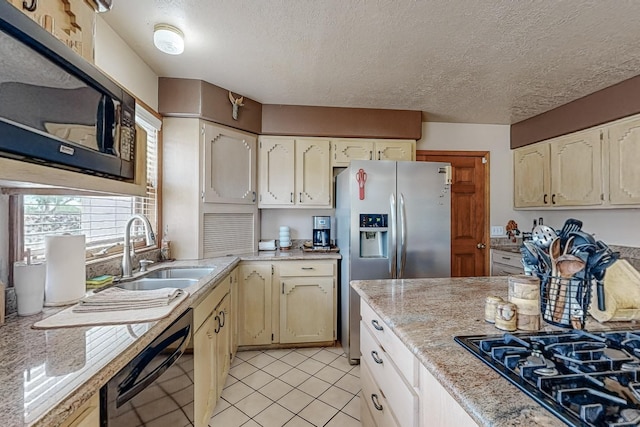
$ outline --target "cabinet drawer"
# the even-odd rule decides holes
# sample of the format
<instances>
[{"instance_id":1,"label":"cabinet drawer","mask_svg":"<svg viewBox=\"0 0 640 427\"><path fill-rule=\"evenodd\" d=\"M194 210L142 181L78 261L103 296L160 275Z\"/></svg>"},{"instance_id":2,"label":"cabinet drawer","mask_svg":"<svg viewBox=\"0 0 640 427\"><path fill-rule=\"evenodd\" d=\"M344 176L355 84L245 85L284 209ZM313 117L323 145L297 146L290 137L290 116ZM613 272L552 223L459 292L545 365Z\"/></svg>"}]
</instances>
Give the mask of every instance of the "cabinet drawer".
<instances>
[{"instance_id":1,"label":"cabinet drawer","mask_svg":"<svg viewBox=\"0 0 640 427\"><path fill-rule=\"evenodd\" d=\"M492 252L492 263L497 263L506 265L517 268L522 274L521 254L512 252L493 249Z\"/></svg>"},{"instance_id":2,"label":"cabinet drawer","mask_svg":"<svg viewBox=\"0 0 640 427\"><path fill-rule=\"evenodd\" d=\"M363 301L361 301L361 316L363 325L362 329L366 328L380 345L383 347L407 382L413 387L417 387L418 364L417 360L409 350L373 310Z\"/></svg>"},{"instance_id":3,"label":"cabinet drawer","mask_svg":"<svg viewBox=\"0 0 640 427\"><path fill-rule=\"evenodd\" d=\"M520 275L524 274L523 268L518 268L503 264L493 263L492 266L491 276L501 276Z\"/></svg>"},{"instance_id":4,"label":"cabinet drawer","mask_svg":"<svg viewBox=\"0 0 640 427\"><path fill-rule=\"evenodd\" d=\"M379 388L383 393L391 406L398 421L401 426L416 426L416 422L418 418L418 400L417 395L410 386L405 381L389 355L375 340L371 334L370 329L361 324L361 350L362 354L361 361L363 365L366 364L368 369Z\"/></svg>"},{"instance_id":5,"label":"cabinet drawer","mask_svg":"<svg viewBox=\"0 0 640 427\"><path fill-rule=\"evenodd\" d=\"M222 300L226 294L230 292L230 283L229 276L227 276L210 292L208 296L197 305L194 309L194 331L197 331L200 326L202 325L209 315Z\"/></svg>"},{"instance_id":6,"label":"cabinet drawer","mask_svg":"<svg viewBox=\"0 0 640 427\"><path fill-rule=\"evenodd\" d=\"M324 262L287 261L278 264L279 273L281 277L294 276L333 276L334 272L334 263L330 262L322 263Z\"/></svg>"},{"instance_id":7,"label":"cabinet drawer","mask_svg":"<svg viewBox=\"0 0 640 427\"><path fill-rule=\"evenodd\" d=\"M369 371L366 363L362 363L360 371L362 390L362 396L365 408L363 410L368 410L376 427L399 427L395 419L391 408L384 395L376 385Z\"/></svg>"}]
</instances>

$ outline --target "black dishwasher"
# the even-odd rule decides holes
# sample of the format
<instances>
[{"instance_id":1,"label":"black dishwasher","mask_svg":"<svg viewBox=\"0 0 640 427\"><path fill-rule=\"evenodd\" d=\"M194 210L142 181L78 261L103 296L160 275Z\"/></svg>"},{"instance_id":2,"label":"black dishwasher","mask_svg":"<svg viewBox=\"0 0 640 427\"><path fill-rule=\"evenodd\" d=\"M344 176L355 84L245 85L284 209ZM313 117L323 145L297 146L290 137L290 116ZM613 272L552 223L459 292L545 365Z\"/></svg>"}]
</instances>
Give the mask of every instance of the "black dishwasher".
<instances>
[{"instance_id":1,"label":"black dishwasher","mask_svg":"<svg viewBox=\"0 0 640 427\"><path fill-rule=\"evenodd\" d=\"M194 426L194 372L193 353L184 353L189 345L192 333L193 317L192 309L188 309L156 338L104 386L100 391L101 407L101 427L174 426L179 427Z\"/></svg>"}]
</instances>

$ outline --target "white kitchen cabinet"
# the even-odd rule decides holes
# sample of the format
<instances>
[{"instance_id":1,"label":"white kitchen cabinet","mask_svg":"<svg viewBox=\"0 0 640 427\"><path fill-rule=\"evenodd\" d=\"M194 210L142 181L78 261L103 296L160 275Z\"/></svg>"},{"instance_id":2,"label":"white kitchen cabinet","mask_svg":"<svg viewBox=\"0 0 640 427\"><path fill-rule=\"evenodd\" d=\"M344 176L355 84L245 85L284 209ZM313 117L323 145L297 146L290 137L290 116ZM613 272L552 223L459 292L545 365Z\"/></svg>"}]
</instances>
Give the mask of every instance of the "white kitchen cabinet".
<instances>
[{"instance_id":1,"label":"white kitchen cabinet","mask_svg":"<svg viewBox=\"0 0 640 427\"><path fill-rule=\"evenodd\" d=\"M330 162L330 143L329 139L313 138L271 137L261 137L259 145L259 208L294 207L298 208L311 207L315 208L324 207L330 208L332 204L332 178Z\"/></svg>"},{"instance_id":2,"label":"white kitchen cabinet","mask_svg":"<svg viewBox=\"0 0 640 427\"><path fill-rule=\"evenodd\" d=\"M384 160L407 161L415 160L415 140L383 140L367 139L345 138L343 139L332 139L332 167L348 167L351 160Z\"/></svg>"},{"instance_id":3,"label":"white kitchen cabinet","mask_svg":"<svg viewBox=\"0 0 640 427\"><path fill-rule=\"evenodd\" d=\"M536 207L595 206L602 204L602 165L601 142L602 135L600 129L591 129L514 150L514 204L515 208Z\"/></svg>"},{"instance_id":4,"label":"white kitchen cabinet","mask_svg":"<svg viewBox=\"0 0 640 427\"><path fill-rule=\"evenodd\" d=\"M336 332L336 275L335 268L337 263L330 261L288 261L278 263L276 266L280 280L281 290L279 313L279 343L305 343L334 341Z\"/></svg>"},{"instance_id":5,"label":"white kitchen cabinet","mask_svg":"<svg viewBox=\"0 0 640 427\"><path fill-rule=\"evenodd\" d=\"M239 131L216 125L203 121L203 155L204 159L203 180L203 198L206 203L217 203L256 204L256 183L257 179L256 160L256 137Z\"/></svg>"},{"instance_id":6,"label":"white kitchen cabinet","mask_svg":"<svg viewBox=\"0 0 640 427\"><path fill-rule=\"evenodd\" d=\"M524 274L524 269L521 260L521 254L495 249L491 249L491 276L504 276Z\"/></svg>"},{"instance_id":7,"label":"white kitchen cabinet","mask_svg":"<svg viewBox=\"0 0 640 427\"><path fill-rule=\"evenodd\" d=\"M92 397L69 416L59 427L100 427L100 411L99 392L92 396Z\"/></svg>"},{"instance_id":8,"label":"white kitchen cabinet","mask_svg":"<svg viewBox=\"0 0 640 427\"><path fill-rule=\"evenodd\" d=\"M634 205L640 205L640 165L640 116L636 116L618 121L606 127L606 136L609 159L608 164L609 189L608 200L610 204L615 206Z\"/></svg>"},{"instance_id":9,"label":"white kitchen cabinet","mask_svg":"<svg viewBox=\"0 0 640 427\"><path fill-rule=\"evenodd\" d=\"M258 207L252 192L255 187L255 156L256 136L220 126L194 118L167 118L163 120L163 195L162 199L163 223L168 229L168 237L171 241L172 256L178 259L196 259L252 252L257 249L258 233ZM226 173L230 173L231 179L224 178Z\"/></svg>"},{"instance_id":10,"label":"white kitchen cabinet","mask_svg":"<svg viewBox=\"0 0 640 427\"><path fill-rule=\"evenodd\" d=\"M239 268L238 295L238 346L270 345L273 339L272 310L272 281L273 269L271 263L242 263Z\"/></svg>"},{"instance_id":11,"label":"white kitchen cabinet","mask_svg":"<svg viewBox=\"0 0 640 427\"><path fill-rule=\"evenodd\" d=\"M210 419L225 382L229 371L231 355L230 351L232 322L233 317L229 307L230 297L230 279L227 275L194 309L194 336L193 340L194 366L194 400L195 422L197 427L207 427Z\"/></svg>"},{"instance_id":12,"label":"white kitchen cabinet","mask_svg":"<svg viewBox=\"0 0 640 427\"><path fill-rule=\"evenodd\" d=\"M444 388L422 364L419 368L420 394L420 426L459 427L475 427L478 425L471 417Z\"/></svg>"},{"instance_id":13,"label":"white kitchen cabinet","mask_svg":"<svg viewBox=\"0 0 640 427\"><path fill-rule=\"evenodd\" d=\"M238 348L238 314L239 290L238 279L239 269L237 266L229 275L230 288L231 322L230 332L231 336L230 341L231 361L234 359Z\"/></svg>"}]
</instances>

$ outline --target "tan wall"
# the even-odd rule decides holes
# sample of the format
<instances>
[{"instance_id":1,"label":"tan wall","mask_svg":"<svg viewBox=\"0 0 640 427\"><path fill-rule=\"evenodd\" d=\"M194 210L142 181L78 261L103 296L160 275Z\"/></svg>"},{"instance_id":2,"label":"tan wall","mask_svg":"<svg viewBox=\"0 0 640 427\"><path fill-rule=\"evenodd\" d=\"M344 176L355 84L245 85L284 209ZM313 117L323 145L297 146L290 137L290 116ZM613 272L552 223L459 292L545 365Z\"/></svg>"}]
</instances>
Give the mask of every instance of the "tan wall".
<instances>
[{"instance_id":1,"label":"tan wall","mask_svg":"<svg viewBox=\"0 0 640 427\"><path fill-rule=\"evenodd\" d=\"M95 65L115 80L130 92L152 108L158 110L158 77L151 69L111 28L98 14L96 21L95 54Z\"/></svg>"}]
</instances>

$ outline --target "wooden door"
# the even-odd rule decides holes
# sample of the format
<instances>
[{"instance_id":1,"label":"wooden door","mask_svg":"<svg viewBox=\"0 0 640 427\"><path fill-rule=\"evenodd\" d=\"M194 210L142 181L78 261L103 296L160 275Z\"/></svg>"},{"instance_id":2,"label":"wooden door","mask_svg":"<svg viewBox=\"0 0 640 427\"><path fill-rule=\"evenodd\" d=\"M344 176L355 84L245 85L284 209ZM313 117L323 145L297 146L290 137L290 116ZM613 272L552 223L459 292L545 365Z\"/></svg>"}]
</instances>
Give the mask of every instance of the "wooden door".
<instances>
[{"instance_id":1,"label":"wooden door","mask_svg":"<svg viewBox=\"0 0 640 427\"><path fill-rule=\"evenodd\" d=\"M324 207L331 208L332 202L331 198L332 190L332 172L330 164L330 141L319 139L296 139L295 144L295 189L296 187L295 201L296 205L305 206Z\"/></svg>"},{"instance_id":2,"label":"wooden door","mask_svg":"<svg viewBox=\"0 0 640 427\"><path fill-rule=\"evenodd\" d=\"M294 206L295 177L294 173L295 161L295 146L293 138L279 138L261 137L259 147L259 206L279 205L288 206Z\"/></svg>"},{"instance_id":3,"label":"wooden door","mask_svg":"<svg viewBox=\"0 0 640 427\"><path fill-rule=\"evenodd\" d=\"M548 143L541 143L514 150L514 207L518 208L523 207L535 207L550 206L551 202L550 186L551 181L550 162L550 149Z\"/></svg>"},{"instance_id":4,"label":"wooden door","mask_svg":"<svg viewBox=\"0 0 640 427\"><path fill-rule=\"evenodd\" d=\"M254 136L220 126L203 123L203 154L204 158L203 185L204 202L217 203L250 204L256 203L256 137Z\"/></svg>"},{"instance_id":5,"label":"wooden door","mask_svg":"<svg viewBox=\"0 0 640 427\"><path fill-rule=\"evenodd\" d=\"M597 205L602 204L602 180L601 147L602 131L598 129L591 129L586 131L560 137L550 142L551 163L551 206L574 206Z\"/></svg>"},{"instance_id":6,"label":"wooden door","mask_svg":"<svg viewBox=\"0 0 640 427\"><path fill-rule=\"evenodd\" d=\"M451 277L465 277L488 276L489 272L489 255L488 240L489 216L488 181L489 177L488 158L488 152L428 151L418 150L415 160L424 161L447 162L452 164L451 205Z\"/></svg>"},{"instance_id":7,"label":"wooden door","mask_svg":"<svg viewBox=\"0 0 640 427\"><path fill-rule=\"evenodd\" d=\"M621 121L607 127L608 137L609 161L609 200L612 205L619 205L640 204L640 165L640 118L634 117L633 119Z\"/></svg>"},{"instance_id":8,"label":"wooden door","mask_svg":"<svg viewBox=\"0 0 640 427\"><path fill-rule=\"evenodd\" d=\"M300 343L333 341L333 303L334 299L333 290L334 279L330 277L297 277L283 279L281 285L280 314L280 343Z\"/></svg>"},{"instance_id":9,"label":"wooden door","mask_svg":"<svg viewBox=\"0 0 640 427\"><path fill-rule=\"evenodd\" d=\"M239 274L238 329L238 345L263 345L272 343L272 264L245 264L240 266Z\"/></svg>"},{"instance_id":10,"label":"wooden door","mask_svg":"<svg viewBox=\"0 0 640 427\"><path fill-rule=\"evenodd\" d=\"M373 160L373 141L369 140L355 139L338 139L333 141L333 152L332 167L348 167L351 160Z\"/></svg>"},{"instance_id":11,"label":"wooden door","mask_svg":"<svg viewBox=\"0 0 640 427\"><path fill-rule=\"evenodd\" d=\"M375 140L374 150L375 160L407 161L414 160L415 141L411 140Z\"/></svg>"}]
</instances>

